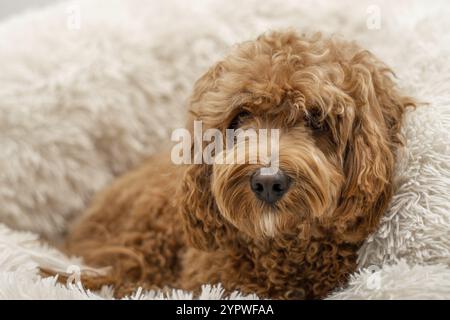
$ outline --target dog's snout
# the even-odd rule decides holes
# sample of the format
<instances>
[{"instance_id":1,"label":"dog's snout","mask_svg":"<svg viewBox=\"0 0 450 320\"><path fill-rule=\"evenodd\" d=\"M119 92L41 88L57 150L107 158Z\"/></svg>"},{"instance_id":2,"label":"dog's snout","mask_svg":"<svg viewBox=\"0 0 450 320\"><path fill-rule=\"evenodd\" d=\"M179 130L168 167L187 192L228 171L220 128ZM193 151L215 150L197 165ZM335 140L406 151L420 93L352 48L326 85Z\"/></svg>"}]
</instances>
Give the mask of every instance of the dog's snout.
<instances>
[{"instance_id":1,"label":"dog's snout","mask_svg":"<svg viewBox=\"0 0 450 320\"><path fill-rule=\"evenodd\" d=\"M277 172L272 174L265 174L261 172L261 169L258 169L250 178L251 189L259 199L267 203L272 204L279 200L287 191L289 189L290 181L289 177L282 172L281 170L277 170Z\"/></svg>"}]
</instances>

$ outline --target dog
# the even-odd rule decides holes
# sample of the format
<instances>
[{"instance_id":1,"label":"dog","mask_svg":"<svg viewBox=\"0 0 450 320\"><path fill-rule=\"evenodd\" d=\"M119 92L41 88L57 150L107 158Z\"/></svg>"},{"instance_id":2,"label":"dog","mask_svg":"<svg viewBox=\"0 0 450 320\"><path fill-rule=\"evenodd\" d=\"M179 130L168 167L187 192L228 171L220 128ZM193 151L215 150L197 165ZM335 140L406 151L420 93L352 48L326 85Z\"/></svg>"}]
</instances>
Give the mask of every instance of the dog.
<instances>
[{"instance_id":1,"label":"dog","mask_svg":"<svg viewBox=\"0 0 450 320\"><path fill-rule=\"evenodd\" d=\"M113 284L118 296L128 294L140 286L147 289L176 288L198 291L202 284L221 284L228 293L238 289L244 293L254 293L263 298L282 299L317 299L346 284L350 274L356 270L357 253L364 240L375 230L393 194L393 177L397 151L403 144L400 131L403 116L408 107L415 107L414 100L400 92L395 83L392 71L372 54L352 42L319 34L307 35L291 30L268 32L253 40L238 45L222 60L213 65L195 84L188 106L187 125L191 131L194 120L202 121L204 129L275 128L280 130L279 147L279 170L273 174L261 174L262 164L202 164L174 165L168 152L151 158L135 170L124 175L95 197L89 209L70 230L66 245L68 253L82 256L88 264L97 267L112 266L110 273L102 277L84 277L85 283L93 288L105 284Z\"/></svg>"}]
</instances>

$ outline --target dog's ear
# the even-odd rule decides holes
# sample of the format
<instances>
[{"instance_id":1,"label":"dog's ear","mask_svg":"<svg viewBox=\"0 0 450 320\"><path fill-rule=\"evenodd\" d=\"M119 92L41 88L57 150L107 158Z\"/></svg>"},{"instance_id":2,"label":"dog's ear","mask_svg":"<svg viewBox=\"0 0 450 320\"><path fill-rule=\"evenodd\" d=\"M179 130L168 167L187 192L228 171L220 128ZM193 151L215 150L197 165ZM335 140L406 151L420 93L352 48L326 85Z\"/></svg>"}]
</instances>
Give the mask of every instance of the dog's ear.
<instances>
[{"instance_id":1,"label":"dog's ear","mask_svg":"<svg viewBox=\"0 0 450 320\"><path fill-rule=\"evenodd\" d=\"M200 250L209 251L215 250L221 246L226 245L231 226L223 218L217 209L215 201L211 191L211 176L212 166L204 164L191 165L186 169L183 180L180 198L180 208L184 224L185 233L189 243Z\"/></svg>"},{"instance_id":2,"label":"dog's ear","mask_svg":"<svg viewBox=\"0 0 450 320\"><path fill-rule=\"evenodd\" d=\"M349 127L349 134L345 147L343 168L346 178L337 212L337 225L342 234L346 234L349 241L358 241L363 235L373 231L386 208L391 197L392 189L391 183L395 162L395 151L401 142L400 133L401 119L406 107L415 105L412 99L400 95L391 78L391 71L368 52L364 51L354 56L350 63L346 68L345 91L353 98L354 106L352 123Z\"/></svg>"},{"instance_id":3,"label":"dog's ear","mask_svg":"<svg viewBox=\"0 0 450 320\"><path fill-rule=\"evenodd\" d=\"M191 105L190 104L190 109L192 109L192 105L201 100L202 97L206 92L214 90L216 86L216 81L222 73L224 69L224 62L219 61L207 70L207 72L202 75L196 82L194 86L190 101Z\"/></svg>"},{"instance_id":4,"label":"dog's ear","mask_svg":"<svg viewBox=\"0 0 450 320\"><path fill-rule=\"evenodd\" d=\"M193 91L190 97L187 116L186 128L192 133L193 129L194 121L204 120L200 116L206 112L204 111L209 109L209 105L202 102L205 100L204 94L215 91L217 87L217 81L222 73L224 69L223 62L219 61L211 67L195 82L194 86Z\"/></svg>"},{"instance_id":5,"label":"dog's ear","mask_svg":"<svg viewBox=\"0 0 450 320\"><path fill-rule=\"evenodd\" d=\"M193 164L186 168L181 189L181 194L178 198L181 200L180 207L183 219L186 236L191 245L199 249L209 251L214 250L227 242L227 236L230 232L231 225L224 220L217 208L211 189L211 184L212 166L205 164ZM204 95L208 92L215 90L216 82L222 71L222 63L218 62L205 73L195 84L189 107L189 113L187 121L187 125L193 138L193 125L195 120L203 120L201 116L203 113L201 109L209 107L203 105ZM192 155L194 152L194 147L192 144L191 149Z\"/></svg>"}]
</instances>

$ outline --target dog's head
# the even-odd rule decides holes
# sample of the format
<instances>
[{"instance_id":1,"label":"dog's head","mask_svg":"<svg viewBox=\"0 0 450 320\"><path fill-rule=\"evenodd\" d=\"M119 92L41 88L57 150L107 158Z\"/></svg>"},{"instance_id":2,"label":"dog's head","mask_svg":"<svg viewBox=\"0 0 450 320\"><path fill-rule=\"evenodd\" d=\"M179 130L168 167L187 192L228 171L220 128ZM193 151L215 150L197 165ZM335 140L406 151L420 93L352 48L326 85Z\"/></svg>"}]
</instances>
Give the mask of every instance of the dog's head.
<instances>
[{"instance_id":1,"label":"dog's head","mask_svg":"<svg viewBox=\"0 0 450 320\"><path fill-rule=\"evenodd\" d=\"M195 120L203 121L203 129L216 128L225 133L225 129L279 129L279 170L269 174L262 174L261 169L268 164L261 161L256 164L193 164L186 171L183 184L182 207L188 238L193 245L204 250L211 250L231 243L239 236L257 240L295 234L305 237L318 225L339 235L344 241L357 242L372 231L391 196L391 177L393 172L395 147L400 142L399 131L402 115L406 106L413 105L412 100L399 94L391 78L391 71L370 53L354 44L334 39L325 39L318 35L307 37L289 31L270 33L238 46L222 61L216 64L197 81L190 103L188 126Z\"/></svg>"}]
</instances>

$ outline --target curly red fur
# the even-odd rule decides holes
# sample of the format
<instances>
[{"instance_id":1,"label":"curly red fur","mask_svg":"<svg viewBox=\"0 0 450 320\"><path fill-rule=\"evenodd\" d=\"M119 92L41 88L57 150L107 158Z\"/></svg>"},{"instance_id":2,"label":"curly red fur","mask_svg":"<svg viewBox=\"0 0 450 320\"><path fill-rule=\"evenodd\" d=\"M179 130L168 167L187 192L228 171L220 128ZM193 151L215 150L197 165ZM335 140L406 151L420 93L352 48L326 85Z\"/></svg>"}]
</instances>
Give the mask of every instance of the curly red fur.
<instances>
[{"instance_id":1,"label":"curly red fur","mask_svg":"<svg viewBox=\"0 0 450 320\"><path fill-rule=\"evenodd\" d=\"M273 206L266 206L251 193L248 176L262 165L255 164L174 166L168 158L151 159L133 172L127 174L95 198L90 209L74 227L67 240L68 251L82 256L93 266L113 266L112 274L98 283L113 282L121 295L140 285L149 288L175 287L197 290L204 283L222 283L225 289L257 294L262 297L296 299L325 297L330 291L346 283L348 275L356 269L357 252L362 243L375 229L392 196L392 180L396 150L401 143L400 128L405 108L414 105L413 100L400 94L392 79L391 71L369 52L352 43L318 35L306 36L291 31L266 33L257 39L237 46L224 60L217 63L197 81L190 102L187 125L192 129L193 120L202 120L204 129L217 128L224 131L236 115L245 110L249 115L238 124L242 128L280 128L280 168L292 178L292 184L287 193Z\"/></svg>"}]
</instances>

